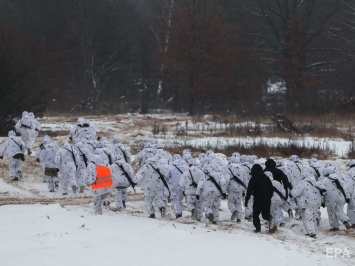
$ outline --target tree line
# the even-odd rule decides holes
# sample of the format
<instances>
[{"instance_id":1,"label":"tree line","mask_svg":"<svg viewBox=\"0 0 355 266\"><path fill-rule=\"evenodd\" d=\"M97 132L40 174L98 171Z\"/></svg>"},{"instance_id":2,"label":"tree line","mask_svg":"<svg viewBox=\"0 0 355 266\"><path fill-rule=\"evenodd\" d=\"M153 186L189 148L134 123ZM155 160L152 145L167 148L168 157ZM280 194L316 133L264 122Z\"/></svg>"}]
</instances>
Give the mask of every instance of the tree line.
<instances>
[{"instance_id":1,"label":"tree line","mask_svg":"<svg viewBox=\"0 0 355 266\"><path fill-rule=\"evenodd\" d=\"M2 126L26 109L42 114L45 110L64 112L79 112L91 113L139 111L146 114L150 109L169 109L175 112L187 112L191 114L207 112L228 112L234 114L250 114L280 111L290 113L326 112L331 110L354 111L354 81L355 0L119 0L0 0L0 89L1 93L0 116ZM268 84L284 83L285 93L274 96L268 92Z\"/></svg>"}]
</instances>

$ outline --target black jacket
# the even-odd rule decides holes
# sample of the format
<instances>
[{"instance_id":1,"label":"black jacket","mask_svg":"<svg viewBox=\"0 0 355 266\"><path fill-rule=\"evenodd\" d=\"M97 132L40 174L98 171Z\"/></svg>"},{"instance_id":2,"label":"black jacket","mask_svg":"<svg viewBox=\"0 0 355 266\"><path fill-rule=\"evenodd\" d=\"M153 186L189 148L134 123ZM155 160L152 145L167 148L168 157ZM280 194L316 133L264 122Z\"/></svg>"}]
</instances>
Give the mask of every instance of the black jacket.
<instances>
[{"instance_id":1,"label":"black jacket","mask_svg":"<svg viewBox=\"0 0 355 266\"><path fill-rule=\"evenodd\" d=\"M284 186L286 193L286 199L288 196L288 191L292 189L292 187L289 181L288 182L288 178L286 175L282 170L277 168L274 166L266 166L266 169L265 167L264 172L268 171L272 173L273 177L273 179L279 182Z\"/></svg>"},{"instance_id":2,"label":"black jacket","mask_svg":"<svg viewBox=\"0 0 355 266\"><path fill-rule=\"evenodd\" d=\"M247 188L247 192L245 200L246 203L248 203L250 196L253 195L254 197L254 203L257 202L271 202L271 200L273 193L273 186L271 181L261 170L260 172L252 174L252 176L250 180Z\"/></svg>"}]
</instances>

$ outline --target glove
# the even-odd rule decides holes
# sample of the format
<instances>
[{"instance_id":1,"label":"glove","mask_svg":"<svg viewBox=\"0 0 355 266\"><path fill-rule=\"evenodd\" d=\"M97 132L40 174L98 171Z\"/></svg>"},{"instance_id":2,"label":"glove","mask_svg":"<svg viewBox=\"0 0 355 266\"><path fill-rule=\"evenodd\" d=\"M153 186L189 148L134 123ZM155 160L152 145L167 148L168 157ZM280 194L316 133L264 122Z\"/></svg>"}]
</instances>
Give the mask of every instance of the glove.
<instances>
[{"instance_id":1,"label":"glove","mask_svg":"<svg viewBox=\"0 0 355 266\"><path fill-rule=\"evenodd\" d=\"M40 144L40 146L39 146L42 151L44 148L44 144L42 144L44 143Z\"/></svg>"},{"instance_id":2,"label":"glove","mask_svg":"<svg viewBox=\"0 0 355 266\"><path fill-rule=\"evenodd\" d=\"M242 197L246 197L244 196L246 195L244 191L242 194Z\"/></svg>"},{"instance_id":3,"label":"glove","mask_svg":"<svg viewBox=\"0 0 355 266\"><path fill-rule=\"evenodd\" d=\"M72 141L74 139L71 137L69 137L70 141Z\"/></svg>"},{"instance_id":4,"label":"glove","mask_svg":"<svg viewBox=\"0 0 355 266\"><path fill-rule=\"evenodd\" d=\"M196 199L199 200L200 200L200 196L198 195L196 195Z\"/></svg>"},{"instance_id":5,"label":"glove","mask_svg":"<svg viewBox=\"0 0 355 266\"><path fill-rule=\"evenodd\" d=\"M40 159L38 158L35 160L38 162L40 162Z\"/></svg>"},{"instance_id":6,"label":"glove","mask_svg":"<svg viewBox=\"0 0 355 266\"><path fill-rule=\"evenodd\" d=\"M321 207L325 208L325 203L323 203L322 202Z\"/></svg>"},{"instance_id":7,"label":"glove","mask_svg":"<svg viewBox=\"0 0 355 266\"><path fill-rule=\"evenodd\" d=\"M227 198L227 194L226 193L222 193L222 199L226 200L225 199Z\"/></svg>"},{"instance_id":8,"label":"glove","mask_svg":"<svg viewBox=\"0 0 355 266\"><path fill-rule=\"evenodd\" d=\"M246 201L244 205L246 209L248 206L248 202Z\"/></svg>"},{"instance_id":9,"label":"glove","mask_svg":"<svg viewBox=\"0 0 355 266\"><path fill-rule=\"evenodd\" d=\"M183 192L183 196L186 196L186 194L184 190Z\"/></svg>"},{"instance_id":10,"label":"glove","mask_svg":"<svg viewBox=\"0 0 355 266\"><path fill-rule=\"evenodd\" d=\"M350 204L348 203L350 203L350 199L348 198L346 199L346 203Z\"/></svg>"},{"instance_id":11,"label":"glove","mask_svg":"<svg viewBox=\"0 0 355 266\"><path fill-rule=\"evenodd\" d=\"M0 159L3 159L3 156L0 156Z\"/></svg>"}]
</instances>

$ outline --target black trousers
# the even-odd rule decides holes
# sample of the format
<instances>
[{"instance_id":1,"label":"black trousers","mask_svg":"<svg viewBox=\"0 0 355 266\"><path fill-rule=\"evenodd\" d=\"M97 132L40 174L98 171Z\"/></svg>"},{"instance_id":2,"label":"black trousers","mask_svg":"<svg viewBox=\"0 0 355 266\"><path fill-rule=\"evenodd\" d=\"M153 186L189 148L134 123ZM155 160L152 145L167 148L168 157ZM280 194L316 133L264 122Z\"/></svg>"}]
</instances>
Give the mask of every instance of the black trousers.
<instances>
[{"instance_id":1,"label":"black trousers","mask_svg":"<svg viewBox=\"0 0 355 266\"><path fill-rule=\"evenodd\" d=\"M259 217L261 213L264 220L266 220L270 221L270 212L271 200L267 201L254 201L253 208L253 223L257 231L259 231L261 230L260 219Z\"/></svg>"}]
</instances>

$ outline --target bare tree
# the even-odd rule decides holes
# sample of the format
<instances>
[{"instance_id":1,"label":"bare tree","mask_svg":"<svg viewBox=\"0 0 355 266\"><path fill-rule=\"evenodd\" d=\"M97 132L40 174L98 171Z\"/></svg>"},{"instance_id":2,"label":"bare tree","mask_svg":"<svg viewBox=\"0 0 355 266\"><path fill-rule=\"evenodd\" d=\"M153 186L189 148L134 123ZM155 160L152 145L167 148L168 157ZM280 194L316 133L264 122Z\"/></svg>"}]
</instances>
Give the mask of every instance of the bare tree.
<instances>
[{"instance_id":1,"label":"bare tree","mask_svg":"<svg viewBox=\"0 0 355 266\"><path fill-rule=\"evenodd\" d=\"M334 41L339 33L339 29L331 27L331 20L343 6L342 0L268 0L253 0L244 3L245 11L254 16L256 23L250 28L249 33L257 40L256 47L262 54L262 58L268 63L269 70L280 77L286 82L287 90L286 99L288 111L294 111L297 106L300 108L305 101L303 96L306 90L316 86L320 76L333 70L338 60L336 54L340 49L334 45Z\"/></svg>"}]
</instances>

